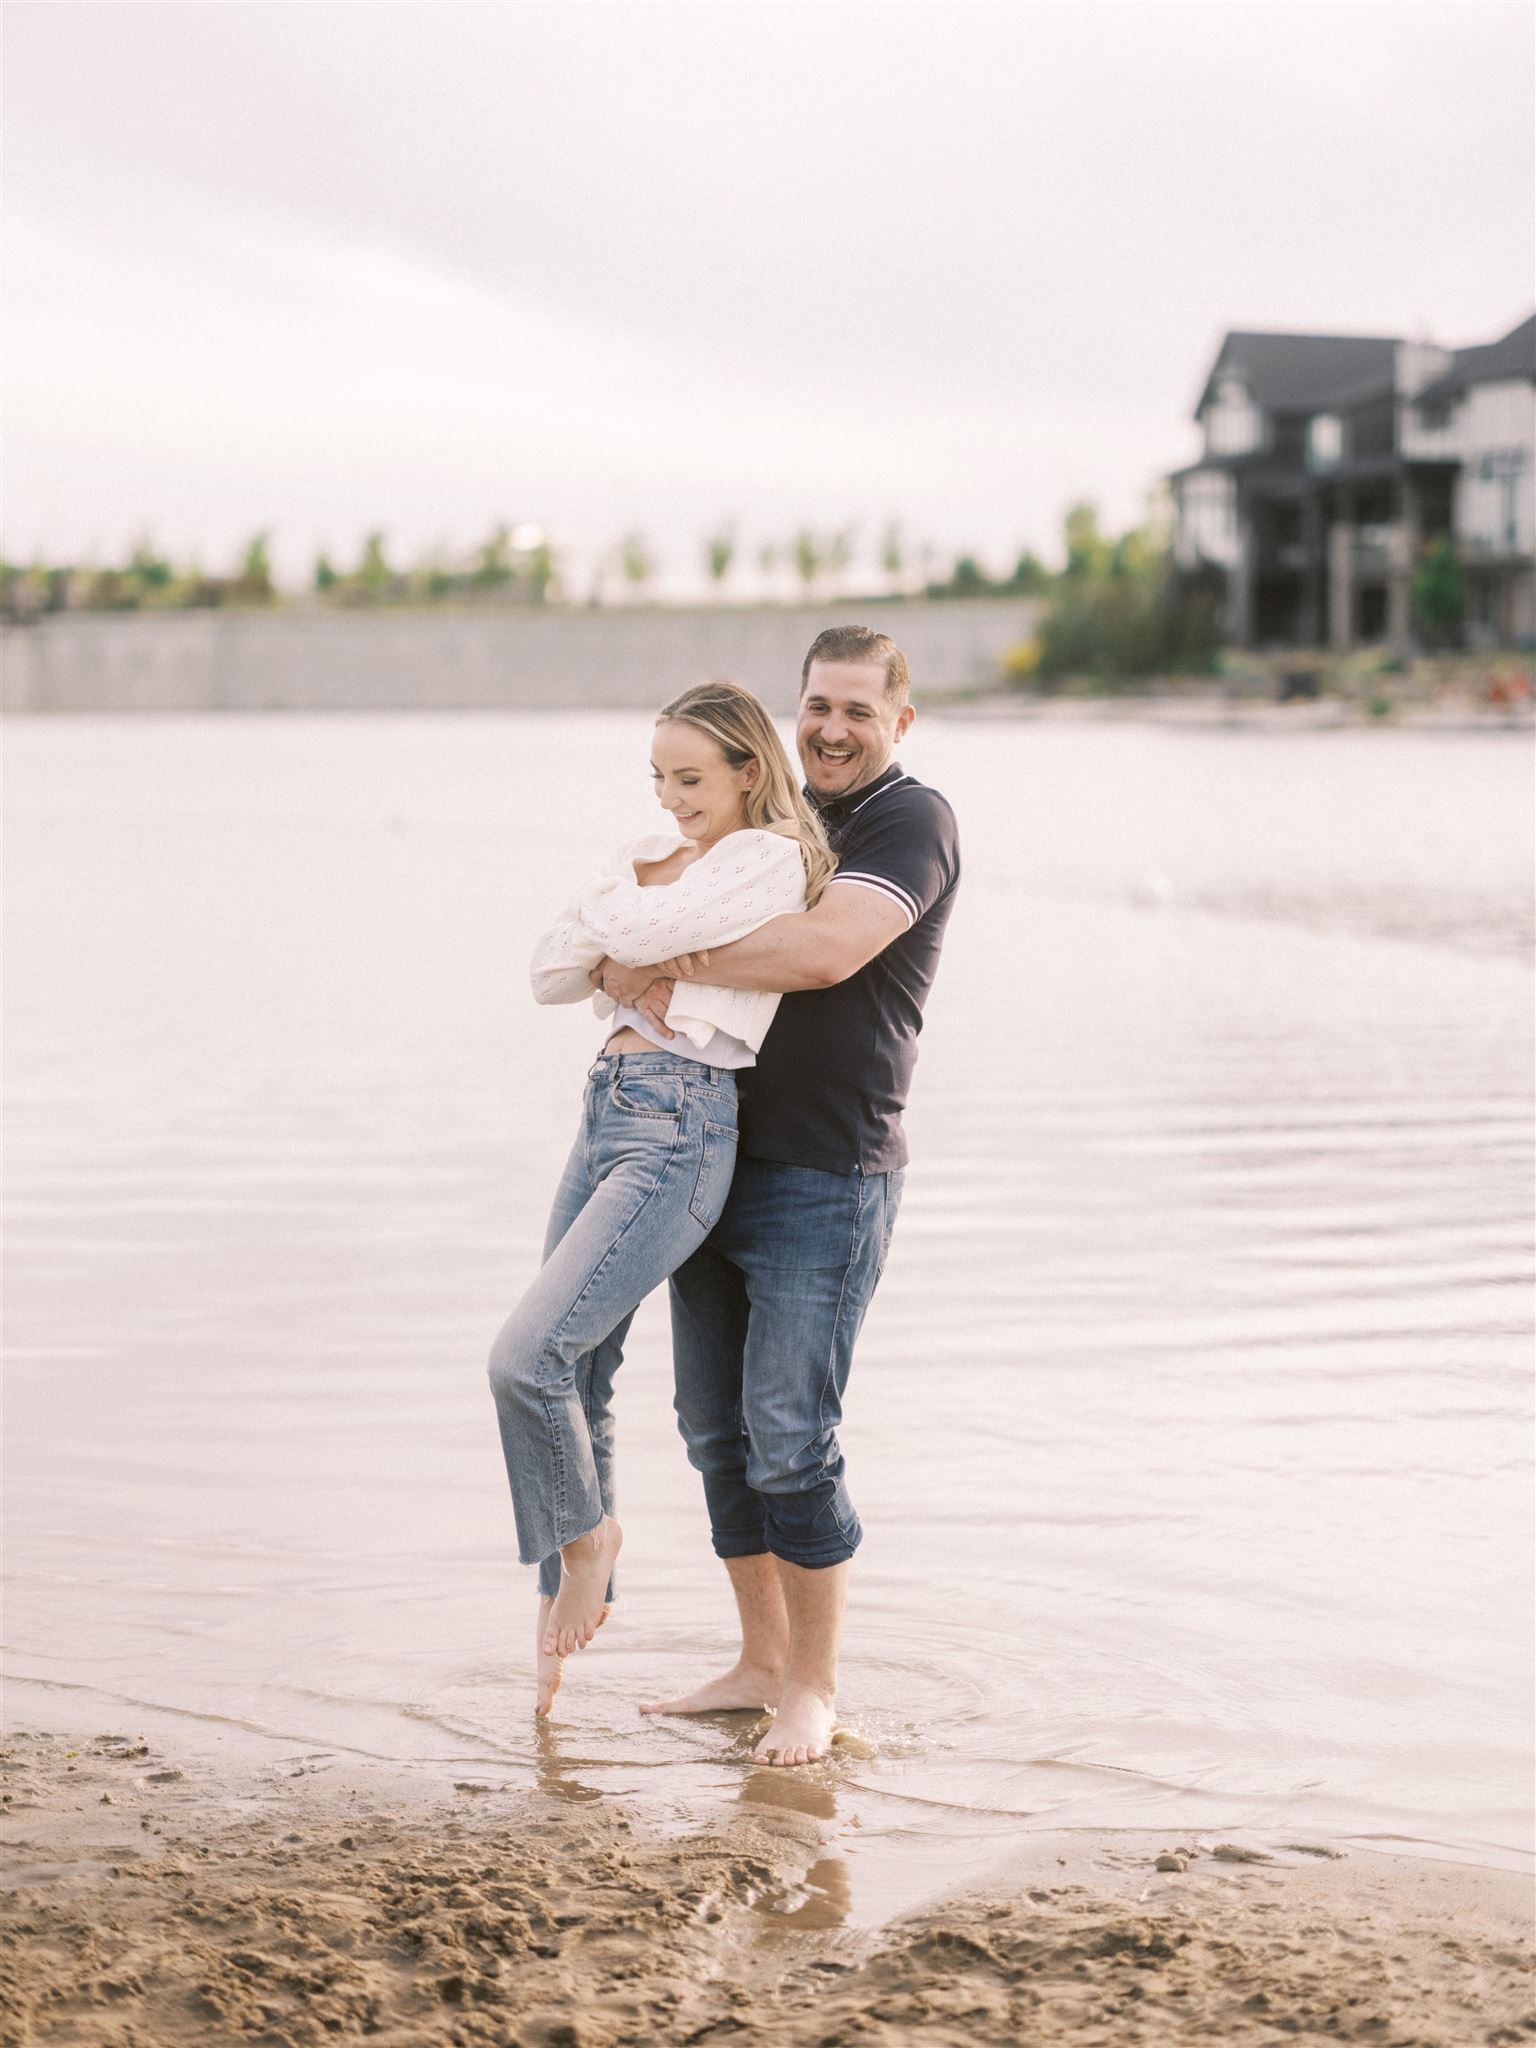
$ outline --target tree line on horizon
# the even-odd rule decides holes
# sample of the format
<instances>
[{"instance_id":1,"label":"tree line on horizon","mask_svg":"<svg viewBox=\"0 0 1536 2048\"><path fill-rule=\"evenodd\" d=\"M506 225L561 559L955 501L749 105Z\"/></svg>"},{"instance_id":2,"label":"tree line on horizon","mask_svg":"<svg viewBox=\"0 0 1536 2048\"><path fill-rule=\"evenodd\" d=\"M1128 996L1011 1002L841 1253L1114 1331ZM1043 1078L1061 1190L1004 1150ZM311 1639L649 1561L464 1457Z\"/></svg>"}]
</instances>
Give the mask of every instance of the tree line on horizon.
<instances>
[{"instance_id":1,"label":"tree line on horizon","mask_svg":"<svg viewBox=\"0 0 1536 2048\"><path fill-rule=\"evenodd\" d=\"M1039 688L1076 676L1107 682L1161 673L1209 672L1216 663L1221 640L1219 591L1175 574L1168 533L1155 521L1110 537L1101 530L1096 508L1085 500L1070 508L1063 524L1061 568L1051 569L1026 547L1005 576L990 576L972 552L953 556L941 573L932 548L910 549L893 521L879 538L873 587L849 588L855 564L855 529L802 527L785 541L759 544L754 563L761 578L791 578L803 597L882 602L918 597L937 602L999 596L1036 598L1042 607L1038 631L1009 660L1011 680ZM560 555L541 528L501 524L477 547L455 561L436 553L405 569L390 561L384 532L369 532L354 564L344 567L322 551L303 594L283 591L273 577L268 533L254 535L231 573L217 577L195 565L178 567L146 538L113 566L0 563L0 607L11 621L60 612L122 612L319 605L352 608L486 602L535 607L646 601L662 566L641 532L629 532L607 552L588 598L574 599L563 582ZM703 539L700 561L714 594L725 602L742 555L733 522L723 522Z\"/></svg>"},{"instance_id":2,"label":"tree line on horizon","mask_svg":"<svg viewBox=\"0 0 1536 2048\"><path fill-rule=\"evenodd\" d=\"M0 561L0 605L11 620L65 611L175 610L322 602L342 605L417 604L486 599L536 605L650 600L664 564L643 531L629 531L603 553L587 597L572 592L559 553L541 528L501 523L481 544L454 560L435 550L408 567L391 562L383 530L368 532L355 563L342 567L328 549L318 553L305 586L285 589L274 579L268 531L254 535L228 573L209 573L197 562L176 564L144 536L116 564ZM960 553L939 573L939 557L929 544L910 551L894 522L879 538L877 580L851 593L862 598L1036 595L1048 588L1052 574L1032 552L1023 548L1007 576L990 578L974 553ZM803 526L783 541L765 540L751 554L762 581L789 578L807 598L845 592L855 561L856 529ZM723 522L703 539L699 560L711 592L725 601L746 557L733 522Z\"/></svg>"}]
</instances>

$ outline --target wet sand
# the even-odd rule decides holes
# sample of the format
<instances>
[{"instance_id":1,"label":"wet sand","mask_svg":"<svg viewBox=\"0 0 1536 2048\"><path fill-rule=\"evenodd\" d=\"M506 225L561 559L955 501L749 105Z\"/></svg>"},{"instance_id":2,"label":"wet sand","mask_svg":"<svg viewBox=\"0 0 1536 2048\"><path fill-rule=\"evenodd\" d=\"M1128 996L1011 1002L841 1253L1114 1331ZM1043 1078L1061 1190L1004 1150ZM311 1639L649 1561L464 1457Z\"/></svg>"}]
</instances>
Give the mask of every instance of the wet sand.
<instances>
[{"instance_id":1,"label":"wet sand","mask_svg":"<svg viewBox=\"0 0 1536 2048\"><path fill-rule=\"evenodd\" d=\"M1024 1833L1006 1880L874 1930L840 1930L824 1825L776 1778L707 1830L675 1834L559 1778L533 1793L465 1780L448 1792L386 1768L344 1775L322 1757L294 1755L220 1767L125 1732L76 1738L14 1733L5 1750L6 1876L0 1898L5 2047L194 2048L227 2041L297 2048L337 2041L514 2048L629 2048L629 2044L734 2042L776 2048L879 2048L879 2044L1252 2044L1311 2039L1447 2048L1536 2037L1529 1879L1504 1871L1277 1842L1267 1848L1138 1834Z\"/></svg>"}]
</instances>

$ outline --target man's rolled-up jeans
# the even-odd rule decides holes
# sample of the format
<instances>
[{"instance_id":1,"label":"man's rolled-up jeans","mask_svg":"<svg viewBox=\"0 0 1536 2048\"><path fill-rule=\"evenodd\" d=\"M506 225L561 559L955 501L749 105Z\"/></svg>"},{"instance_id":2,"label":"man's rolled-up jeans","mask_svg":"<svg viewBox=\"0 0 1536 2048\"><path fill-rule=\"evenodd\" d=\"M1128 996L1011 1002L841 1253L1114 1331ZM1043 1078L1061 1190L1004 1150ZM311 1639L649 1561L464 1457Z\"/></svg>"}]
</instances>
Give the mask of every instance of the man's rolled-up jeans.
<instances>
[{"instance_id":1,"label":"man's rolled-up jeans","mask_svg":"<svg viewBox=\"0 0 1536 2048\"><path fill-rule=\"evenodd\" d=\"M821 1568L849 1560L863 1535L848 1491L837 1434L855 1341L887 1257L904 1174L838 1173L741 1157L720 1221L704 1245L675 1271L670 1282L677 1414L690 1461L702 1474L716 1554L725 1559L769 1552L800 1567Z\"/></svg>"},{"instance_id":2,"label":"man's rolled-up jeans","mask_svg":"<svg viewBox=\"0 0 1536 2048\"><path fill-rule=\"evenodd\" d=\"M600 1056L589 1072L580 1127L551 1211L541 1269L494 1342L489 1367L523 1563L540 1563L540 1593L558 1592L561 1547L596 1527L615 1504L612 1390L630 1323L638 1303L702 1242L721 1213L736 1157L737 1109L735 1078L729 1071L659 1052Z\"/></svg>"}]
</instances>

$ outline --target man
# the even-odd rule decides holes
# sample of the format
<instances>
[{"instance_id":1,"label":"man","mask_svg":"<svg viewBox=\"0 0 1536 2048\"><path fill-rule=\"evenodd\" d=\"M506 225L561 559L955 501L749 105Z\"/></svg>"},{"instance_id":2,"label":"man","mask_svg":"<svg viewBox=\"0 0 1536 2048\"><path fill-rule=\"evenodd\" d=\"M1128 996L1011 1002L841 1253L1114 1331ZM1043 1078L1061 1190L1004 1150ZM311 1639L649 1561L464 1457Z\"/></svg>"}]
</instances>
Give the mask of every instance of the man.
<instances>
[{"instance_id":1,"label":"man","mask_svg":"<svg viewBox=\"0 0 1536 2048\"><path fill-rule=\"evenodd\" d=\"M715 1550L727 1566L741 1619L742 1654L723 1677L642 1710L678 1714L773 1706L775 1721L756 1752L758 1762L794 1766L827 1754L835 1727L838 1649L849 1564L861 1537L836 1434L856 1336L888 1254L907 1156L901 1124L923 1012L960 874L955 820L946 800L902 771L892 756L915 719L906 658L884 634L843 626L819 635L803 664L796 737L809 795L819 808L840 866L817 905L676 966L720 986L786 991L754 1068L742 1072L739 1153L730 1198L715 1232L671 1280L677 1411L690 1460L703 1476ZM598 974L611 996L640 1005L663 1027L674 980L604 962Z\"/></svg>"}]
</instances>

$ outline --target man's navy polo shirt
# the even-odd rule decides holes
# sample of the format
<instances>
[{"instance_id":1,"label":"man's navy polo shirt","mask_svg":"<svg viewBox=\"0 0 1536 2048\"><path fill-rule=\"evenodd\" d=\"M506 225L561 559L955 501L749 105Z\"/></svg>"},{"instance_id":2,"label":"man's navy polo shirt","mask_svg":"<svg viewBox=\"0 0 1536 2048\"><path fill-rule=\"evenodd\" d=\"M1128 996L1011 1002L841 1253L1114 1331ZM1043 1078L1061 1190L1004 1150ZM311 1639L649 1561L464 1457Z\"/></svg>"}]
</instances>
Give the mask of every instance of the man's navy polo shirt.
<instances>
[{"instance_id":1,"label":"man's navy polo shirt","mask_svg":"<svg viewBox=\"0 0 1536 2048\"><path fill-rule=\"evenodd\" d=\"M944 798L893 764L876 782L818 807L839 863L831 887L871 887L891 899L910 920L909 927L857 973L833 987L785 994L753 1068L740 1071L740 1150L745 1156L837 1172L889 1172L904 1166L908 1156L901 1120L917 1055L916 1043L961 870L955 816Z\"/></svg>"}]
</instances>

